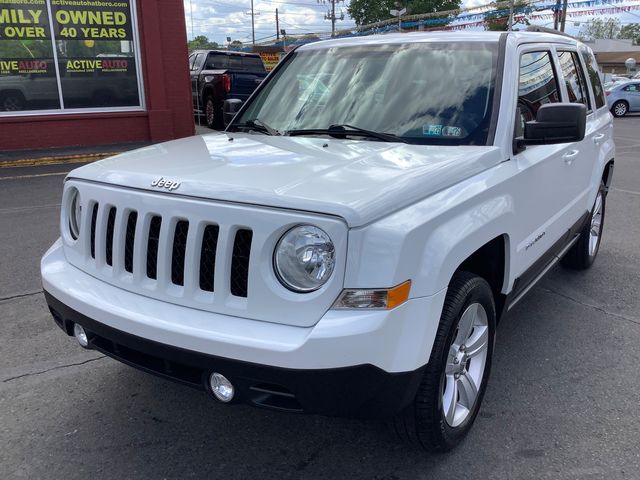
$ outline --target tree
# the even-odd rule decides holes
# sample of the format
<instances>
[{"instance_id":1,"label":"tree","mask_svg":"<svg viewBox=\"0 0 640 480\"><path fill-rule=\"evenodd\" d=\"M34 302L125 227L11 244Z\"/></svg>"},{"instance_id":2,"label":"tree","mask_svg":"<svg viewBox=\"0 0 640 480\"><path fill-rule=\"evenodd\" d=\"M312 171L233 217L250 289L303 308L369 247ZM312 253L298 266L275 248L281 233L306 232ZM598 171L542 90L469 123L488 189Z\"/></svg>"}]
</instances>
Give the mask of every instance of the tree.
<instances>
[{"instance_id":1,"label":"tree","mask_svg":"<svg viewBox=\"0 0 640 480\"><path fill-rule=\"evenodd\" d=\"M486 22L484 28L489 31L508 31L508 22L509 12L508 8L503 8L499 10L487 12L484 17ZM526 2L517 0L514 4L514 12L528 6ZM516 25L520 24L525 25L529 25L530 23L526 18L516 21L514 17L513 27L512 25L513 30L517 30Z\"/></svg>"},{"instance_id":2,"label":"tree","mask_svg":"<svg viewBox=\"0 0 640 480\"><path fill-rule=\"evenodd\" d=\"M640 44L640 23L635 23L622 26L621 31L618 38L627 39L632 39L634 44Z\"/></svg>"},{"instance_id":3,"label":"tree","mask_svg":"<svg viewBox=\"0 0 640 480\"><path fill-rule=\"evenodd\" d=\"M406 7L409 15L427 13L434 13L457 9L461 6L461 0L406 0L402 2L397 2L393 0L352 0L348 8L349 15L353 18L357 25L364 25L392 18L390 10ZM443 18L443 23L448 23L449 20ZM403 4L398 8L397 3Z\"/></svg>"},{"instance_id":4,"label":"tree","mask_svg":"<svg viewBox=\"0 0 640 480\"><path fill-rule=\"evenodd\" d=\"M240 49L243 47L243 43L241 41L237 40L233 40L230 44L230 48L233 49Z\"/></svg>"},{"instance_id":5,"label":"tree","mask_svg":"<svg viewBox=\"0 0 640 480\"><path fill-rule=\"evenodd\" d=\"M217 42L213 42L209 41L208 37L203 35L199 35L192 40L188 42L188 47L189 51L197 50L201 49L202 50L208 50L215 49L219 48L219 44Z\"/></svg>"},{"instance_id":6,"label":"tree","mask_svg":"<svg viewBox=\"0 0 640 480\"><path fill-rule=\"evenodd\" d=\"M622 29L620 20L615 18L608 18L604 19L595 19L584 25L580 30L578 34L578 37L583 40L608 39L613 39L620 38L620 34Z\"/></svg>"}]
</instances>

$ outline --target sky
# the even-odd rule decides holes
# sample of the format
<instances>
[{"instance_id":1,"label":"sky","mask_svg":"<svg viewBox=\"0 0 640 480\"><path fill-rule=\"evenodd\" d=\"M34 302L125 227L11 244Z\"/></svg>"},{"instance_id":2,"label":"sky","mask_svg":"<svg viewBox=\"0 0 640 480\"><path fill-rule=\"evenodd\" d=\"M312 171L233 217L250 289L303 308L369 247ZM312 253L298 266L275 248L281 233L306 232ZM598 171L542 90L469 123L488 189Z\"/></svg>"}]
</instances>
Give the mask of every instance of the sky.
<instances>
[{"instance_id":1,"label":"sky","mask_svg":"<svg viewBox=\"0 0 640 480\"><path fill-rule=\"evenodd\" d=\"M251 16L251 0L183 0L185 8L187 27L187 35L189 39L199 35L206 35L211 40L225 45L227 36L247 44L252 41ZM255 37L257 42L275 39L276 30L275 9L279 10L280 29L284 29L288 35L296 35L314 32L330 32L332 23L324 18L330 6L328 2L321 0L254 0L255 24ZM336 14L344 13L345 19L337 22L337 29L353 27L355 23L349 17L347 12L348 0L337 3ZM589 17L567 18L567 33L577 34L583 24L599 17ZM616 15L623 24L640 23L640 10ZM463 5L468 7L486 4L489 0L463 0ZM553 20L532 21L532 23L548 27L553 27ZM628 0L624 4L639 4L640 0Z\"/></svg>"}]
</instances>

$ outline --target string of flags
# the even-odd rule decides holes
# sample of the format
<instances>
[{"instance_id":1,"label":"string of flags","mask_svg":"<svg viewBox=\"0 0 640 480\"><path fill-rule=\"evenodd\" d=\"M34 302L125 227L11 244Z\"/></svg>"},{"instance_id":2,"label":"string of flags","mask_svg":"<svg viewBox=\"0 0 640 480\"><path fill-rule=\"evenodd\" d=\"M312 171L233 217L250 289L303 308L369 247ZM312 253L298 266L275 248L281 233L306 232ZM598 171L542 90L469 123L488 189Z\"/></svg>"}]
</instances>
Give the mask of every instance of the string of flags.
<instances>
[{"instance_id":1,"label":"string of flags","mask_svg":"<svg viewBox=\"0 0 640 480\"><path fill-rule=\"evenodd\" d=\"M417 15L412 16L410 20L401 21L401 29L406 30L422 29L426 31L435 30L461 30L482 26L493 23L504 23L505 19L509 14L509 8L504 8L505 2L499 2L500 8L495 10L496 3L483 7L475 7L471 9L448 12L447 16L438 18L436 13ZM628 5L629 0L584 0L580 1L568 1L566 17L579 17L599 15L608 15L640 10L640 4ZM514 23L522 23L526 20L535 20L554 19L563 6L557 4L555 0L539 2L534 2L513 9ZM380 22L369 27L365 26L352 30L344 30L336 33L336 37L344 37L363 36L394 31L398 30L399 26L397 22L392 23ZM298 39L293 41L289 40L286 45L291 46L307 43L310 40ZM454 12L461 12L454 16ZM324 34L317 37L323 38Z\"/></svg>"}]
</instances>

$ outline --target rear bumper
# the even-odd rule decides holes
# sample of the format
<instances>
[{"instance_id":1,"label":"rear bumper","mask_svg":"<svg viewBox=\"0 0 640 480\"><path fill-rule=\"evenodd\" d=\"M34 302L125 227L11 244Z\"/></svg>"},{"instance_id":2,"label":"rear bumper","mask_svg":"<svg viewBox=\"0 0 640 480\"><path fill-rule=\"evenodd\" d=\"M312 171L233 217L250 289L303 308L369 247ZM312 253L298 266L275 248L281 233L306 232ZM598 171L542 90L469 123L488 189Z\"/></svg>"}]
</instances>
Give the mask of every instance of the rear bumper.
<instances>
[{"instance_id":1,"label":"rear bumper","mask_svg":"<svg viewBox=\"0 0 640 480\"><path fill-rule=\"evenodd\" d=\"M382 418L393 416L410 403L418 387L424 367L408 372L390 373L371 365L362 365L339 368L321 369L290 369L244 362L184 349L139 337L108 326L76 311L45 291L45 297L57 325L71 336L74 323L82 325L87 332L90 340L90 347L133 367L198 389L207 389L207 380L210 372L220 372L232 382L236 390L234 401L277 410L339 416Z\"/></svg>"}]
</instances>

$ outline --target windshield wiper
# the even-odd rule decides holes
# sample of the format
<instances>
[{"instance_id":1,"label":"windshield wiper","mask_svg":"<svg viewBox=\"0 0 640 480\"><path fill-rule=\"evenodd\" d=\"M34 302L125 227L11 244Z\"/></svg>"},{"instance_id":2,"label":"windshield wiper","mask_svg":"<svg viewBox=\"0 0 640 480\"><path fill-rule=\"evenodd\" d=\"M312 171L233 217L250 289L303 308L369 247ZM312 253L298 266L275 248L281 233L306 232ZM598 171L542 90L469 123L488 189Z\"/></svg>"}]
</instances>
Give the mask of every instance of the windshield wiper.
<instances>
[{"instance_id":1,"label":"windshield wiper","mask_svg":"<svg viewBox=\"0 0 640 480\"><path fill-rule=\"evenodd\" d=\"M270 135L275 136L280 136L281 134L280 132L266 124L266 123L257 118L246 122L242 124L234 125L234 127L239 128L246 128Z\"/></svg>"},{"instance_id":2,"label":"windshield wiper","mask_svg":"<svg viewBox=\"0 0 640 480\"><path fill-rule=\"evenodd\" d=\"M396 142L409 143L408 140L396 135L389 133L377 132L346 124L334 124L325 129L304 129L292 130L285 132L285 135L292 136L311 134L322 134L339 137L350 135L355 135L364 136L390 142Z\"/></svg>"}]
</instances>

